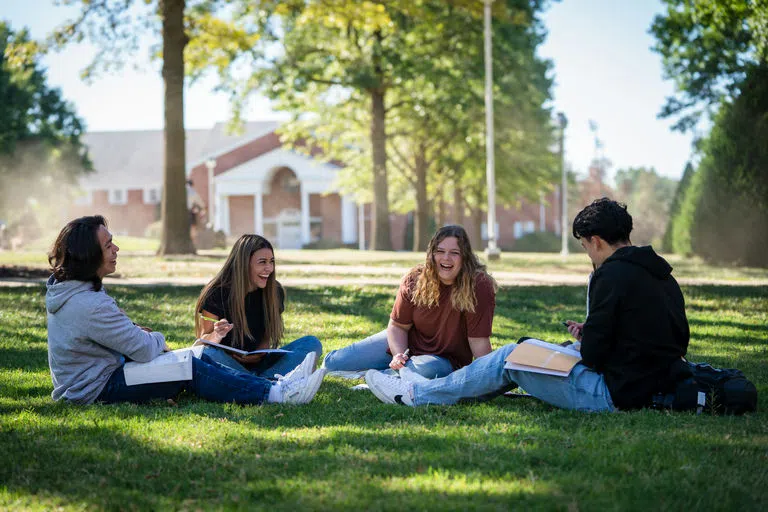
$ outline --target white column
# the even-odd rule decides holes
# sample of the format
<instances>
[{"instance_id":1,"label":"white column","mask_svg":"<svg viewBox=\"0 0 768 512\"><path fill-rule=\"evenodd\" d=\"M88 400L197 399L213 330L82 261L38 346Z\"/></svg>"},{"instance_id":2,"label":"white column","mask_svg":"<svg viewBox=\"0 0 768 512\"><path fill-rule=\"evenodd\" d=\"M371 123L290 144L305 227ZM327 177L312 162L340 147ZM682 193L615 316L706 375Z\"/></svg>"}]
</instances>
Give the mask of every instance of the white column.
<instances>
[{"instance_id":1,"label":"white column","mask_svg":"<svg viewBox=\"0 0 768 512\"><path fill-rule=\"evenodd\" d=\"M546 215L545 210L544 197L543 192L539 192L539 231L542 232L546 230Z\"/></svg>"},{"instance_id":2,"label":"white column","mask_svg":"<svg viewBox=\"0 0 768 512\"><path fill-rule=\"evenodd\" d=\"M207 178L208 180L208 202L207 223L210 228L214 228L216 211L219 209L214 208L215 204L215 190L214 171L216 166L216 162L214 159L210 159L205 162L208 172Z\"/></svg>"},{"instance_id":3,"label":"white column","mask_svg":"<svg viewBox=\"0 0 768 512\"><path fill-rule=\"evenodd\" d=\"M216 230L221 230L227 235L231 235L230 227L229 195L217 194L215 203L216 205Z\"/></svg>"},{"instance_id":4,"label":"white column","mask_svg":"<svg viewBox=\"0 0 768 512\"><path fill-rule=\"evenodd\" d=\"M357 205L358 215L358 247L360 251L365 250L365 203L360 203L362 204Z\"/></svg>"},{"instance_id":5,"label":"white column","mask_svg":"<svg viewBox=\"0 0 768 512\"><path fill-rule=\"evenodd\" d=\"M309 192L307 191L304 182L301 185L301 234L302 244L306 244L310 243L310 213Z\"/></svg>"},{"instance_id":6,"label":"white column","mask_svg":"<svg viewBox=\"0 0 768 512\"><path fill-rule=\"evenodd\" d=\"M254 227L255 233L263 236L264 232L263 215L263 194L260 188L254 195Z\"/></svg>"},{"instance_id":7,"label":"white column","mask_svg":"<svg viewBox=\"0 0 768 512\"><path fill-rule=\"evenodd\" d=\"M346 196L341 196L341 219L342 241L345 244L357 242L356 212L355 203Z\"/></svg>"}]
</instances>

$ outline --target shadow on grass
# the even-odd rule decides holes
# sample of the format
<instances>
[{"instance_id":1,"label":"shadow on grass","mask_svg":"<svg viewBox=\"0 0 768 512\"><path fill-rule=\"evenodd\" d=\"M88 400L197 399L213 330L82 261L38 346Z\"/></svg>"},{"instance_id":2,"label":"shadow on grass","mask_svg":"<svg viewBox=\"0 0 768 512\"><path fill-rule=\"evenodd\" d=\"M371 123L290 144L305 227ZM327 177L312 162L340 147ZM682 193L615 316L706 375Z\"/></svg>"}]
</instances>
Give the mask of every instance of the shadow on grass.
<instances>
[{"instance_id":1,"label":"shadow on grass","mask_svg":"<svg viewBox=\"0 0 768 512\"><path fill-rule=\"evenodd\" d=\"M176 409L163 409L137 423L130 415L143 416L143 408L88 408L81 416L70 414L70 423L0 430L0 443L11 460L0 467L0 479L8 491L62 504L109 509L227 508L312 509L452 509L567 508L574 502L588 508L626 508L663 496L666 508L678 509L692 500L754 509L767 500L759 488L764 453L762 443L748 436L744 420L730 425L734 436L711 438L708 427L717 426L717 419L655 413L591 415L559 411L543 416L535 410L505 415L488 406L414 409L378 406L367 418L359 414L355 423L341 426L331 415L286 424L282 415L260 415L247 430L201 414L196 422L183 422L175 429ZM729 478L719 478L713 486L711 468L729 467ZM195 435L195 428L207 429L201 440ZM38 452L45 457L25 457Z\"/></svg>"}]
</instances>

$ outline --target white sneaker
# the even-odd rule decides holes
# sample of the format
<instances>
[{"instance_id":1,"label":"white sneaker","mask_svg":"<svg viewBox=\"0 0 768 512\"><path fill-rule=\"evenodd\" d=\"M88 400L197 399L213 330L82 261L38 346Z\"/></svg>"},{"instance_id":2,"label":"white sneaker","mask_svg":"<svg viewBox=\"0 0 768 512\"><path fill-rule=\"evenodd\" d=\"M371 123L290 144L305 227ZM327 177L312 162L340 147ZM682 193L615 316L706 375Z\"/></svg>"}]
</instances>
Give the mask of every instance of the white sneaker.
<instances>
[{"instance_id":1,"label":"white sneaker","mask_svg":"<svg viewBox=\"0 0 768 512\"><path fill-rule=\"evenodd\" d=\"M282 398L281 402L289 404L304 404L308 403L313 399L319 388L326 373L326 369L319 369L307 377L303 377L295 376L290 379L280 379L276 385L280 387Z\"/></svg>"},{"instance_id":2,"label":"white sneaker","mask_svg":"<svg viewBox=\"0 0 768 512\"><path fill-rule=\"evenodd\" d=\"M399 370L399 374L400 378L408 382L413 383L429 381L430 379L427 378L406 366Z\"/></svg>"},{"instance_id":3,"label":"white sneaker","mask_svg":"<svg viewBox=\"0 0 768 512\"><path fill-rule=\"evenodd\" d=\"M327 375L333 377L338 377L346 379L358 379L363 378L367 370L329 370Z\"/></svg>"},{"instance_id":4,"label":"white sneaker","mask_svg":"<svg viewBox=\"0 0 768 512\"><path fill-rule=\"evenodd\" d=\"M376 370L369 370L365 376L365 380L373 394L383 402L393 404L400 404L410 406L414 406L412 395L412 383L395 376L390 376Z\"/></svg>"},{"instance_id":5,"label":"white sneaker","mask_svg":"<svg viewBox=\"0 0 768 512\"><path fill-rule=\"evenodd\" d=\"M299 377L306 378L310 376L315 370L317 358L317 353L313 351L308 353L304 360L295 368L284 376L276 373L277 381L279 382Z\"/></svg>"}]
</instances>

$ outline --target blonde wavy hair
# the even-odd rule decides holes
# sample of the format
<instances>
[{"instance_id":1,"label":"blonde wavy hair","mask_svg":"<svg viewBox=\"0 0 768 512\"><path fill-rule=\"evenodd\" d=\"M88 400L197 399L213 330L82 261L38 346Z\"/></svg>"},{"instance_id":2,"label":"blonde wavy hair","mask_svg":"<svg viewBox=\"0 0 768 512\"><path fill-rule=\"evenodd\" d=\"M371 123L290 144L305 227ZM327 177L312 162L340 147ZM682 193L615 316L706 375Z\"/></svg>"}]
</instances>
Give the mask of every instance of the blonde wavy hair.
<instances>
[{"instance_id":1,"label":"blonde wavy hair","mask_svg":"<svg viewBox=\"0 0 768 512\"><path fill-rule=\"evenodd\" d=\"M427 251L425 264L418 266L411 271L410 277L414 278L418 274L416 285L412 298L412 302L415 306L434 307L439 304L440 284L437 266L435 262L435 253L439 244L448 237L456 237L461 257L461 268L451 291L451 301L453 308L458 311L474 313L477 301L474 289L476 280L479 275L485 275L490 281L495 292L498 288L495 280L486 272L486 266L482 264L472 250L470 242L466 232L462 226L456 225L448 225L439 229L430 241Z\"/></svg>"},{"instance_id":2,"label":"blonde wavy hair","mask_svg":"<svg viewBox=\"0 0 768 512\"><path fill-rule=\"evenodd\" d=\"M251 285L249 268L251 257L256 251L266 248L274 252L271 243L263 237L253 234L247 234L241 236L235 243L221 270L203 289L197 301L195 312L195 331L197 336L202 335L202 323L200 316L204 305L210 295L220 288L230 289L228 309L233 317L227 319L234 324L233 335L233 347L241 349L245 348L245 338L254 340L248 326L245 301ZM280 300L276 278L276 268L268 278L267 284L263 291L263 301L265 324L264 339L255 341L262 343L267 340L270 348L277 348L280 344L285 329L280 311Z\"/></svg>"}]
</instances>

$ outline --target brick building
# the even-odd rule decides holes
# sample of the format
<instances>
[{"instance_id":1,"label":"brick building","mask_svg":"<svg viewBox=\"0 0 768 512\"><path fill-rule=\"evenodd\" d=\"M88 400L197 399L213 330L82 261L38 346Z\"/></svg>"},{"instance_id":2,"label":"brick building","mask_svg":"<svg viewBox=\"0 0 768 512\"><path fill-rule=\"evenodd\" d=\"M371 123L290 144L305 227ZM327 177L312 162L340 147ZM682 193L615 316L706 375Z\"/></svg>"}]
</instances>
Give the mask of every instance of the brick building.
<instances>
[{"instance_id":1,"label":"brick building","mask_svg":"<svg viewBox=\"0 0 768 512\"><path fill-rule=\"evenodd\" d=\"M249 232L261 233L280 248L298 248L321 240L329 244L358 244L361 234L364 241L370 240L370 204L361 211L352 199L340 193L336 186L336 178L343 166L339 163L325 163L303 154L283 147L276 133L278 122L253 122L245 124L243 132L237 135L227 134L224 123L216 124L211 130L187 129L187 174L204 209L201 221L233 237ZM163 131L92 132L84 137L96 171L82 178L80 184L83 194L69 213L73 216L100 213L108 218L112 233L143 237L148 226L158 219L163 177ZM557 189L535 204L523 202L519 208L497 208L497 229L499 246L512 249L517 238L536 231L560 232L559 194ZM397 251L405 248L409 215L391 214L392 245ZM482 222L480 235L485 239L486 226ZM475 235L476 227L466 225L469 232ZM362 232L358 229L361 218L364 226ZM449 212L445 220L453 220Z\"/></svg>"}]
</instances>

